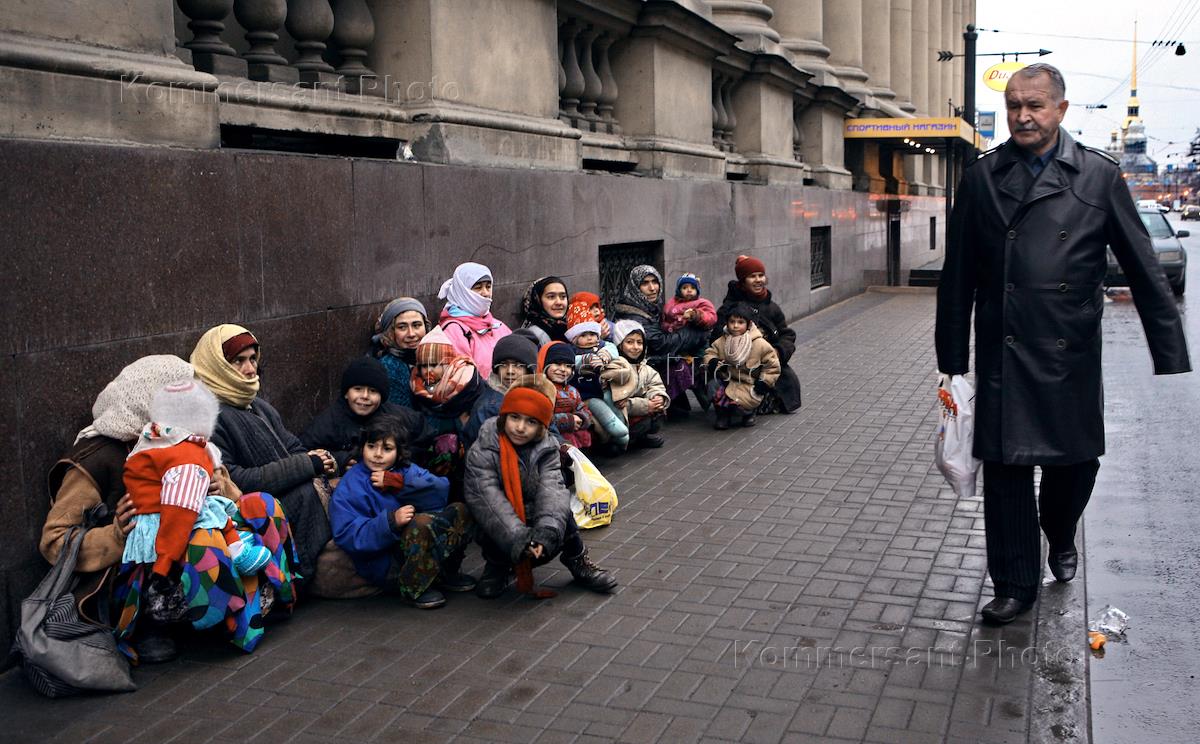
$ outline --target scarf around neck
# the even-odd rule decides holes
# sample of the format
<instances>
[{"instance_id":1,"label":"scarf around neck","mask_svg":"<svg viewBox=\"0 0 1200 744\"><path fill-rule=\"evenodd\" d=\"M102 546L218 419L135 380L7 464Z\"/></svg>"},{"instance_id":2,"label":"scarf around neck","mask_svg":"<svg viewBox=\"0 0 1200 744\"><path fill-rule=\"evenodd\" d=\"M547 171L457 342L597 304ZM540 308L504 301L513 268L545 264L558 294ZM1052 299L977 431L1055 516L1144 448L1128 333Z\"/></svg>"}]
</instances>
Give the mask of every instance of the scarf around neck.
<instances>
[{"instance_id":1,"label":"scarf around neck","mask_svg":"<svg viewBox=\"0 0 1200 744\"><path fill-rule=\"evenodd\" d=\"M457 312L472 316L481 317L489 315L492 300L474 292L471 288L482 279L491 279L491 272L485 265L469 262L459 265L455 270L453 276L444 282L437 297L448 301L444 311Z\"/></svg>"},{"instance_id":2,"label":"scarf around neck","mask_svg":"<svg viewBox=\"0 0 1200 744\"><path fill-rule=\"evenodd\" d=\"M657 269L648 265L640 265L633 268L630 272L629 279L619 299L620 304L625 305L638 311L652 320L658 320L661 316L661 311L663 302L662 279ZM649 300L640 290L640 285L644 278L652 275L658 280L660 287L659 295L656 301Z\"/></svg>"},{"instance_id":3,"label":"scarf around neck","mask_svg":"<svg viewBox=\"0 0 1200 744\"><path fill-rule=\"evenodd\" d=\"M497 420L502 482L506 496L521 524L527 524L520 475L519 460L515 447ZM539 599L550 598L558 595L554 591L536 587L533 582L532 563L529 558L522 558L515 566L517 588L521 592Z\"/></svg>"},{"instance_id":4,"label":"scarf around neck","mask_svg":"<svg viewBox=\"0 0 1200 744\"><path fill-rule=\"evenodd\" d=\"M745 332L736 336L726 332L725 336L726 340L725 347L728 362L738 367L744 367L749 357L754 339L752 338L751 333L755 326L751 322Z\"/></svg>"},{"instance_id":5,"label":"scarf around neck","mask_svg":"<svg viewBox=\"0 0 1200 744\"><path fill-rule=\"evenodd\" d=\"M449 363L441 378L430 388L415 366L412 373L412 388L414 396L421 398L434 406L446 406L472 387L477 387L480 382L475 364L469 357L458 356Z\"/></svg>"},{"instance_id":6,"label":"scarf around neck","mask_svg":"<svg viewBox=\"0 0 1200 744\"><path fill-rule=\"evenodd\" d=\"M233 324L223 324L210 329L200 338L191 356L191 364L195 369L196 375L220 401L242 409L248 408L258 395L260 383L258 376L246 378L225 359L222 346L228 339L250 331L241 326Z\"/></svg>"}]
</instances>

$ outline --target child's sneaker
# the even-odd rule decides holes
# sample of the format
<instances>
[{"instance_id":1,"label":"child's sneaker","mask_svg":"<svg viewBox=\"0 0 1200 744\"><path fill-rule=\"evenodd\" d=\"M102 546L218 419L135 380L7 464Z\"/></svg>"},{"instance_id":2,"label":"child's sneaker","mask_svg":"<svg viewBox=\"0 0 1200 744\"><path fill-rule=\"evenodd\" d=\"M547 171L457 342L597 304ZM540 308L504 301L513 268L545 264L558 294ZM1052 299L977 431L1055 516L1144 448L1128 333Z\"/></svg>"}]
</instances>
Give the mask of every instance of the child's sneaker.
<instances>
[{"instance_id":1,"label":"child's sneaker","mask_svg":"<svg viewBox=\"0 0 1200 744\"><path fill-rule=\"evenodd\" d=\"M233 564L239 575L244 577L256 574L270 561L271 553L267 548L258 545L241 542L242 548L233 557Z\"/></svg>"}]
</instances>

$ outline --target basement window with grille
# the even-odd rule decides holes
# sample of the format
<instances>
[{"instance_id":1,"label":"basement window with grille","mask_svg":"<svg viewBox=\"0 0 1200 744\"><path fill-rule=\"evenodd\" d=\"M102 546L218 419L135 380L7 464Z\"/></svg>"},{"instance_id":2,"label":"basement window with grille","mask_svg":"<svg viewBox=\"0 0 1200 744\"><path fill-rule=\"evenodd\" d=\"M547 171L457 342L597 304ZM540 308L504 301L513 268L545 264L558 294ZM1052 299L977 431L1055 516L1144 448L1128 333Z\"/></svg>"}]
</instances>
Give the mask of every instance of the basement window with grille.
<instances>
[{"instance_id":1,"label":"basement window with grille","mask_svg":"<svg viewBox=\"0 0 1200 744\"><path fill-rule=\"evenodd\" d=\"M810 228L810 289L831 286L831 226L824 226Z\"/></svg>"},{"instance_id":2,"label":"basement window with grille","mask_svg":"<svg viewBox=\"0 0 1200 744\"><path fill-rule=\"evenodd\" d=\"M647 264L653 266L662 272L663 260L663 240L657 240L603 245L599 246L599 260L600 292L607 319L615 317L614 307L621 293L627 284L631 270L638 265Z\"/></svg>"}]
</instances>

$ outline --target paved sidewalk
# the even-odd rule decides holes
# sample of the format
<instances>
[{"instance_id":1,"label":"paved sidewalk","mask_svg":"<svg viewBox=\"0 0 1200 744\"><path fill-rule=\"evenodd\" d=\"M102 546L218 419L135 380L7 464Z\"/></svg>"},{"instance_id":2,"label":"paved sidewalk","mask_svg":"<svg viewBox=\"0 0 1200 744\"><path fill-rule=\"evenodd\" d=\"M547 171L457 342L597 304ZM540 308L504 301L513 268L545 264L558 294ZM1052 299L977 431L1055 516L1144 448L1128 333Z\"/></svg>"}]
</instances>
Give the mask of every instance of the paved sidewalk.
<instances>
[{"instance_id":1,"label":"paved sidewalk","mask_svg":"<svg viewBox=\"0 0 1200 744\"><path fill-rule=\"evenodd\" d=\"M763 417L756 428L716 433L699 418L668 428L666 447L602 464L622 499L613 527L583 534L599 564L615 572L623 586L609 598L567 586L569 575L558 563L538 571L543 584L563 588L559 597L538 603L509 593L493 603L456 595L442 611L418 612L389 599L310 603L290 621L270 627L261 647L250 657L208 640L175 663L136 671L141 690L127 695L57 701L41 700L13 671L0 678L0 704L6 712L0 739L116 742L400 740L481 742L722 741L1016 742L1088 740L1082 583L1044 586L1041 608L1002 630L976 624L977 608L988 599L981 500L958 500L932 466L935 386L932 294L869 293L800 321L795 365L804 386L804 408L795 415Z\"/></svg>"}]
</instances>

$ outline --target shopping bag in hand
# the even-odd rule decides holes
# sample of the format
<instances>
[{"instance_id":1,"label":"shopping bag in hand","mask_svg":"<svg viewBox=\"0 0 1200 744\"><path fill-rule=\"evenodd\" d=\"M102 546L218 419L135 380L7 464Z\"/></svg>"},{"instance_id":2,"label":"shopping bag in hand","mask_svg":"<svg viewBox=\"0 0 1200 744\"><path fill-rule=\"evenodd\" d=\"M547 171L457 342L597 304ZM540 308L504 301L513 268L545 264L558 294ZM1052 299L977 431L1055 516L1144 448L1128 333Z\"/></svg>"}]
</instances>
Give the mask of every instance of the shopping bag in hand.
<instances>
[{"instance_id":1,"label":"shopping bag in hand","mask_svg":"<svg viewBox=\"0 0 1200 744\"><path fill-rule=\"evenodd\" d=\"M940 378L938 393L939 422L935 439L935 460L937 467L960 497L970 497L976 493L976 475L981 462L973 456L974 404L975 393L971 384L961 375L948 376L943 374Z\"/></svg>"},{"instance_id":2,"label":"shopping bag in hand","mask_svg":"<svg viewBox=\"0 0 1200 744\"><path fill-rule=\"evenodd\" d=\"M577 526L583 530L608 525L618 504L617 494L612 486L593 463L577 447L571 447L568 451L568 455L571 459L575 485L575 495L572 499L572 509Z\"/></svg>"}]
</instances>

